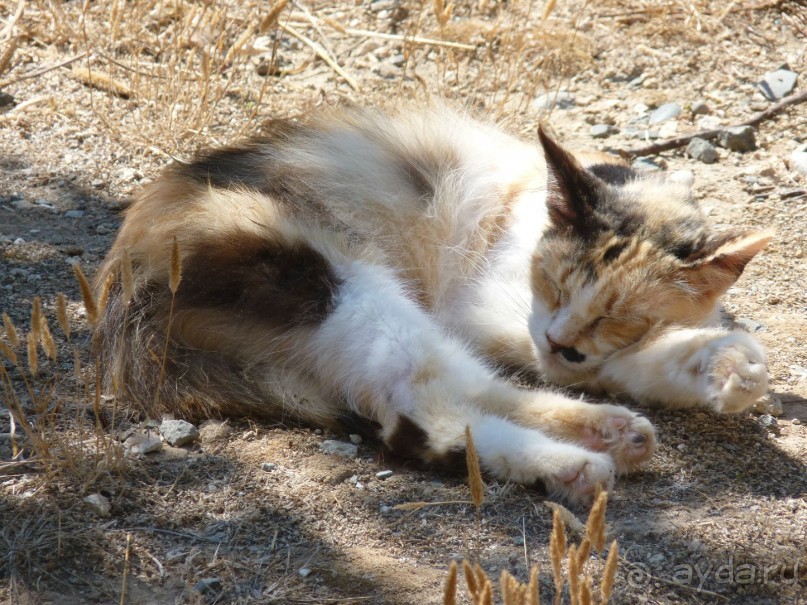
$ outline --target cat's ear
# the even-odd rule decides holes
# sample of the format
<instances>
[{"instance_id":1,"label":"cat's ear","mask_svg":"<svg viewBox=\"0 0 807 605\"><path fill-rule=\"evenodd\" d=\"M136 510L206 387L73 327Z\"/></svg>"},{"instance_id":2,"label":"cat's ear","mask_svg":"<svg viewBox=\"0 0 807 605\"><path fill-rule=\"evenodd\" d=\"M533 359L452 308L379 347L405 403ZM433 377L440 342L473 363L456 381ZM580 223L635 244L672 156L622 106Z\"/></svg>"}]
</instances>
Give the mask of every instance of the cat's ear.
<instances>
[{"instance_id":1,"label":"cat's ear","mask_svg":"<svg viewBox=\"0 0 807 605\"><path fill-rule=\"evenodd\" d=\"M593 211L605 186L603 182L580 165L574 156L557 144L547 133L543 127L539 127L538 134L544 153L547 169L547 204L550 220L557 226L572 226L579 234L586 234L594 228L593 219Z\"/></svg>"},{"instance_id":2,"label":"cat's ear","mask_svg":"<svg viewBox=\"0 0 807 605\"><path fill-rule=\"evenodd\" d=\"M719 239L713 244L714 248L708 255L684 267L685 276L688 283L701 295L710 297L722 295L739 278L748 262L769 243L775 233L772 229L757 232L738 234L729 234Z\"/></svg>"}]
</instances>

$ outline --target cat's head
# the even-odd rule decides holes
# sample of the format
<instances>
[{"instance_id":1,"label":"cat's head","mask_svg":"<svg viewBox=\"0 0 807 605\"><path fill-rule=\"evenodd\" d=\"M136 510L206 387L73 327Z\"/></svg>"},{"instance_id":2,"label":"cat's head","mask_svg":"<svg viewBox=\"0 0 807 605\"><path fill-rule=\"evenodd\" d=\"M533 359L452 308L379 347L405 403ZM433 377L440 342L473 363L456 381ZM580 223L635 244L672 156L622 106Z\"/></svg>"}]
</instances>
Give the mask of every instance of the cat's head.
<instances>
[{"instance_id":1,"label":"cat's head","mask_svg":"<svg viewBox=\"0 0 807 605\"><path fill-rule=\"evenodd\" d=\"M691 193L692 176L654 174L641 176L627 166L615 164L596 164L585 168L541 130L540 137L546 159L548 176L547 196L548 226L534 254L532 266L533 310L529 327L541 358L542 366L549 380L570 384L601 365L614 352L634 344L658 324L697 326L715 316L718 299L737 279L748 262L772 238L772 232L712 232Z\"/></svg>"}]
</instances>

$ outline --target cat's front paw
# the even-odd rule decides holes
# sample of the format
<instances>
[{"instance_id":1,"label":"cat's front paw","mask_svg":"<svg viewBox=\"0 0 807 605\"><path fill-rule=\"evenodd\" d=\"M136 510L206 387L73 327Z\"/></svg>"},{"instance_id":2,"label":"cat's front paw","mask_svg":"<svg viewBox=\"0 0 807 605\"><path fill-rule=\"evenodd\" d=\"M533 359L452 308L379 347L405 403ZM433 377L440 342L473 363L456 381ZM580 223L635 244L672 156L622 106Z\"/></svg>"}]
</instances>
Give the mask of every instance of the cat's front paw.
<instances>
[{"instance_id":1,"label":"cat's front paw","mask_svg":"<svg viewBox=\"0 0 807 605\"><path fill-rule=\"evenodd\" d=\"M606 451L613 457L618 474L623 474L634 470L642 463L651 458L656 448L655 430L648 419L624 407L605 404L595 405L596 414L590 414L581 431L582 442L588 448L600 451Z\"/></svg>"},{"instance_id":2,"label":"cat's front paw","mask_svg":"<svg viewBox=\"0 0 807 605\"><path fill-rule=\"evenodd\" d=\"M737 413L747 410L760 398L766 394L768 387L768 374L765 362L765 354L763 348L750 336L739 331L709 343L707 348L709 353L704 370L707 377L707 390L708 404L717 411L723 413Z\"/></svg>"},{"instance_id":3,"label":"cat's front paw","mask_svg":"<svg viewBox=\"0 0 807 605\"><path fill-rule=\"evenodd\" d=\"M574 503L590 502L596 491L598 486L606 490L610 490L614 484L615 470L614 463L608 455L580 450L576 453L560 456L555 460L547 460L548 464L554 468L539 480L544 486L550 496Z\"/></svg>"}]
</instances>

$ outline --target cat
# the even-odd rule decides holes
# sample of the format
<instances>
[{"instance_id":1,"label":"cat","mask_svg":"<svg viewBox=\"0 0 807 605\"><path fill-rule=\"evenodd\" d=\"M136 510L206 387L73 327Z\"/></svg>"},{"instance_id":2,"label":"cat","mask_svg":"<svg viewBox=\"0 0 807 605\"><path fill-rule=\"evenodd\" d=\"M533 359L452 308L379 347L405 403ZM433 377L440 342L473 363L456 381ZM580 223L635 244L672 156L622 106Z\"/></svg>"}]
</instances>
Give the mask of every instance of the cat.
<instances>
[{"instance_id":1,"label":"cat","mask_svg":"<svg viewBox=\"0 0 807 605\"><path fill-rule=\"evenodd\" d=\"M727 413L744 411L768 390L764 348L749 334L719 327L719 299L771 238L771 232L712 232L693 198L687 174L640 174L611 157L571 154L540 128L537 144L522 142L499 129L439 105L388 112L357 108L330 110L303 119L272 121L263 134L238 146L203 152L190 163L176 162L135 200L97 277L96 289L105 301L96 332L109 382L118 393L154 412L168 411L188 417L215 415L288 418L333 427L349 413L378 424L380 438L394 453L438 465L463 461L468 426L483 469L496 479L541 486L554 497L580 503L650 458L656 446L655 430L646 418L620 405L594 404L556 390L522 388L506 378L507 371L535 370L548 383L589 392L626 395L641 403L671 408L700 406Z\"/></svg>"}]
</instances>

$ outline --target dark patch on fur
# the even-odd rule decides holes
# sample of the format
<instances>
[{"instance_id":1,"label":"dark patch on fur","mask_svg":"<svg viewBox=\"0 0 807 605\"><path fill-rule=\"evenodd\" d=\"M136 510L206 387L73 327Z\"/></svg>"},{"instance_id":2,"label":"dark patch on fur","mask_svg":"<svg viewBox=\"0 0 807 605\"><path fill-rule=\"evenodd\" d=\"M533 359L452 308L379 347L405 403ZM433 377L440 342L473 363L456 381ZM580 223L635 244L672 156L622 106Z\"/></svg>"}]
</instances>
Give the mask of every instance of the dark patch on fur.
<instances>
[{"instance_id":1,"label":"dark patch on fur","mask_svg":"<svg viewBox=\"0 0 807 605\"><path fill-rule=\"evenodd\" d=\"M603 254L602 258L602 262L607 264L617 259L622 253L629 245L629 240L625 240L616 243L609 247Z\"/></svg>"},{"instance_id":2,"label":"dark patch on fur","mask_svg":"<svg viewBox=\"0 0 807 605\"><path fill-rule=\"evenodd\" d=\"M427 432L406 416L401 416L393 432L385 443L395 456L408 461L423 463L447 472L465 473L467 470L465 449L453 449L439 455L429 447Z\"/></svg>"},{"instance_id":3,"label":"dark patch on fur","mask_svg":"<svg viewBox=\"0 0 807 605\"><path fill-rule=\"evenodd\" d=\"M587 170L606 183L617 186L623 186L631 181L637 180L639 177L638 173L631 167L619 164L613 164L604 163L587 166Z\"/></svg>"},{"instance_id":4,"label":"dark patch on fur","mask_svg":"<svg viewBox=\"0 0 807 605\"><path fill-rule=\"evenodd\" d=\"M235 317L281 326L293 327L319 323L327 317L333 307L335 294L340 282L327 260L305 242L284 243L273 239L269 236L233 232L214 241L206 243L190 255L183 265L182 279L176 294L177 308L220 309Z\"/></svg>"}]
</instances>

